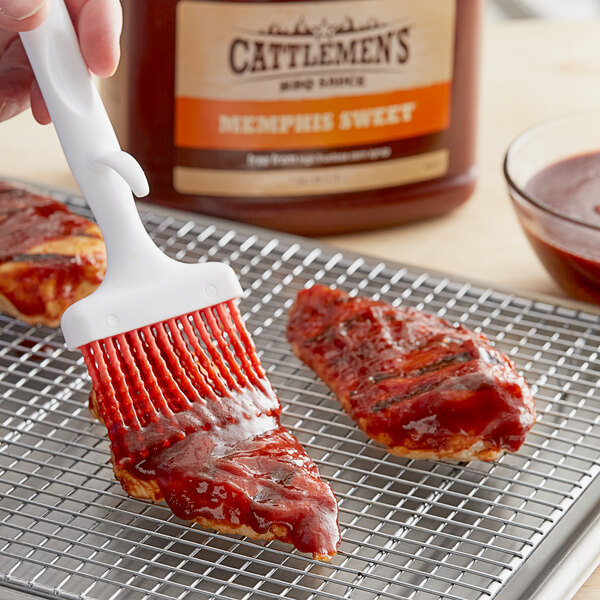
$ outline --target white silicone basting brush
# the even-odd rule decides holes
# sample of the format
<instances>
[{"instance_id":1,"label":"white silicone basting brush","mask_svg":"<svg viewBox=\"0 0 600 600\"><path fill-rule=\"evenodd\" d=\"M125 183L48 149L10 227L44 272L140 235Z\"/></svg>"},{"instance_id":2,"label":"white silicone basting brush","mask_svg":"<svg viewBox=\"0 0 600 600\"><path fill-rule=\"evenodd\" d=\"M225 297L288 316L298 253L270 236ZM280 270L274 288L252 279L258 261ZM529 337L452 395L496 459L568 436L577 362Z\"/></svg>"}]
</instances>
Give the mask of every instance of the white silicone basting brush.
<instances>
[{"instance_id":1,"label":"white silicone basting brush","mask_svg":"<svg viewBox=\"0 0 600 600\"><path fill-rule=\"evenodd\" d=\"M51 9L47 19L40 27L21 36L72 172L102 231L107 249L107 271L105 279L96 292L70 307L63 316L61 324L68 347L82 350L91 377L102 418L107 426L116 462L124 464L136 459L139 435L149 424L170 419L169 436L161 444L167 445L186 435L177 416L200 397L221 398L245 388L262 387L265 374L234 300L241 295L241 288L232 268L220 263L186 264L172 260L161 252L147 234L138 214L132 195L143 196L148 193L147 180L140 166L133 157L122 151L101 100L82 57L74 29L63 0L51 0Z\"/></svg>"}]
</instances>

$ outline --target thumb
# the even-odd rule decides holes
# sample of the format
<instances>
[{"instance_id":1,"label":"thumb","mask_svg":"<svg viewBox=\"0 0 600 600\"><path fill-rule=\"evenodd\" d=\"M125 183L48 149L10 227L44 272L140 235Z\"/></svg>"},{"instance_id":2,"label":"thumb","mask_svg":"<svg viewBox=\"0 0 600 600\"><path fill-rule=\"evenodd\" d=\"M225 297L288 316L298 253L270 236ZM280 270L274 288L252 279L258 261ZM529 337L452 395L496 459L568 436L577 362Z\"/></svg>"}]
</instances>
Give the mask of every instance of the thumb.
<instances>
[{"instance_id":1,"label":"thumb","mask_svg":"<svg viewBox=\"0 0 600 600\"><path fill-rule=\"evenodd\" d=\"M47 14L49 0L0 0L0 27L12 31L27 31L35 28L43 21Z\"/></svg>"}]
</instances>

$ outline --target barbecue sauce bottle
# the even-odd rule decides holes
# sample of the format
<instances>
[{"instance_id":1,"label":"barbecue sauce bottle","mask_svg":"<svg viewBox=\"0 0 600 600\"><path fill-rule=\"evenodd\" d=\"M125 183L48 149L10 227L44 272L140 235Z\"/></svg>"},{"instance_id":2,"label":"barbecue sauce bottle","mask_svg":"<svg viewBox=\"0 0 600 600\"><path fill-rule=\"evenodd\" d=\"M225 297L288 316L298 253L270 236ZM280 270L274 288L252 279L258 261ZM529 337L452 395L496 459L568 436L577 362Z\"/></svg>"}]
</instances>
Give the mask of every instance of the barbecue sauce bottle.
<instances>
[{"instance_id":1,"label":"barbecue sauce bottle","mask_svg":"<svg viewBox=\"0 0 600 600\"><path fill-rule=\"evenodd\" d=\"M122 0L124 15L121 63L116 75L104 83L101 90L123 147L135 156L147 173L151 190L148 200L162 205L250 223L294 233L314 236L380 228L444 213L464 202L474 190L479 42L484 0Z\"/></svg>"}]
</instances>

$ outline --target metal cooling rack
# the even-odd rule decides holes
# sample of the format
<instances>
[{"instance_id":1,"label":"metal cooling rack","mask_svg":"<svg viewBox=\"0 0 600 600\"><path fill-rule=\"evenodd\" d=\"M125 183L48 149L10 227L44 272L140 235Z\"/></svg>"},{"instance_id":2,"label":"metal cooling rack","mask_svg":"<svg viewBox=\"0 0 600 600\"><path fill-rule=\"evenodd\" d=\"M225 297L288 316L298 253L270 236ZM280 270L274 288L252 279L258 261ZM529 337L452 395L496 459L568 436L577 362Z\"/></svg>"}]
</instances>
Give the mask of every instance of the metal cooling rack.
<instances>
[{"instance_id":1,"label":"metal cooling rack","mask_svg":"<svg viewBox=\"0 0 600 600\"><path fill-rule=\"evenodd\" d=\"M60 331L27 325L0 315L0 597L22 597L17 591L54 598L108 600L225 598L248 599L456 600L533 598L539 585L582 571L582 564L561 568L566 554L588 539L600 510L599 446L600 436L600 316L589 312L529 299L410 268L319 247L308 241L223 222L211 225L201 217L144 208L144 221L157 242L170 255L185 261L220 260L234 265L246 292L240 305L284 408L282 420L306 448L339 500L342 540L338 554L330 564L318 563L278 542L265 543L209 532L176 519L166 507L128 498L113 477L104 427L90 419L86 405L90 382L80 354L65 350ZM497 346L512 356L531 384L537 400L538 420L521 451L495 462L454 464L396 458L364 436L314 374L294 357L284 338L286 314L299 288L316 281L336 285L348 291L421 308L485 333ZM77 211L87 214L81 199L59 195ZM596 556L581 561L593 567ZM561 576L549 581L552 569Z\"/></svg>"}]
</instances>

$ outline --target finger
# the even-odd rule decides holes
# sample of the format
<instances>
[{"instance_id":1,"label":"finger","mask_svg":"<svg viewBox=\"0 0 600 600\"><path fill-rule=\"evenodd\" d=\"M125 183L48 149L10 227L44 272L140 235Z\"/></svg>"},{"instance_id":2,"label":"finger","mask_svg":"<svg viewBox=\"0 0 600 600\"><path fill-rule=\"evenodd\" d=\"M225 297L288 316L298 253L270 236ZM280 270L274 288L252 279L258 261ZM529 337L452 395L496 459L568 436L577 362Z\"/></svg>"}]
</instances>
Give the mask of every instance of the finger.
<instances>
[{"instance_id":1,"label":"finger","mask_svg":"<svg viewBox=\"0 0 600 600\"><path fill-rule=\"evenodd\" d=\"M36 28L46 17L49 9L48 0L0 0L0 28L12 31L26 31Z\"/></svg>"},{"instance_id":2,"label":"finger","mask_svg":"<svg viewBox=\"0 0 600 600\"><path fill-rule=\"evenodd\" d=\"M33 79L30 89L30 97L32 113L37 122L43 125L49 124L51 122L51 118L47 108L37 81Z\"/></svg>"},{"instance_id":3,"label":"finger","mask_svg":"<svg viewBox=\"0 0 600 600\"><path fill-rule=\"evenodd\" d=\"M0 88L0 121L6 120L26 109L30 103L30 91L33 75L21 42L17 35L0 31L0 46L6 46L0 57L0 80L2 84ZM14 36L11 40L7 41L8 34Z\"/></svg>"},{"instance_id":4,"label":"finger","mask_svg":"<svg viewBox=\"0 0 600 600\"><path fill-rule=\"evenodd\" d=\"M118 64L120 53L119 42L122 26L122 12L120 2L116 0L70 0L68 4L71 15L75 23L83 56L90 70L100 77L107 77L113 74Z\"/></svg>"},{"instance_id":5,"label":"finger","mask_svg":"<svg viewBox=\"0 0 600 600\"><path fill-rule=\"evenodd\" d=\"M14 40L18 38L18 33L10 31L0 29L0 59L7 50Z\"/></svg>"}]
</instances>

